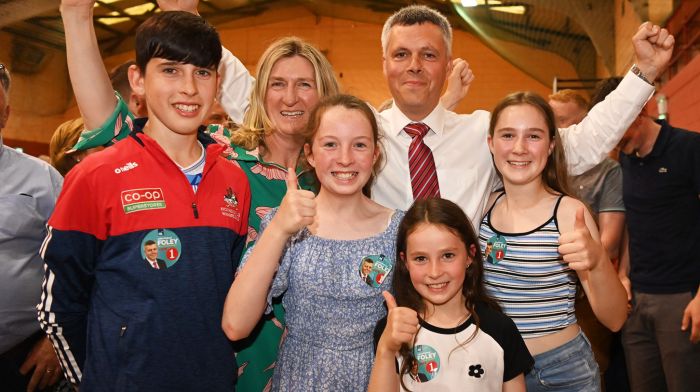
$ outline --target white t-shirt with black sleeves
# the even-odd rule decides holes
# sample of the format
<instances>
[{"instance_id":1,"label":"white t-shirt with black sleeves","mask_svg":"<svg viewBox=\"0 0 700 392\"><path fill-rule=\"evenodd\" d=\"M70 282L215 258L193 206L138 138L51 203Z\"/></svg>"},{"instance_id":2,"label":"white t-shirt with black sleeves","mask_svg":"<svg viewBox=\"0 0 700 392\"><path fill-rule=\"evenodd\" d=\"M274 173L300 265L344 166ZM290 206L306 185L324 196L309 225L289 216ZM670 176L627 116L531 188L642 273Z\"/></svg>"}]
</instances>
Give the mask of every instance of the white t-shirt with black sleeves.
<instances>
[{"instance_id":1,"label":"white t-shirt with black sleeves","mask_svg":"<svg viewBox=\"0 0 700 392\"><path fill-rule=\"evenodd\" d=\"M526 373L532 368L534 361L527 348L514 323L502 313L482 304L477 304L476 311L480 320L479 330L469 342L465 343L472 335L476 329L473 316L455 328L439 328L422 320L413 351L419 366L404 376L404 383L412 392L429 391L463 391L467 390L490 391L502 391L503 382L511 380L520 374ZM397 370L401 367L402 358L397 357Z\"/></svg>"}]
</instances>

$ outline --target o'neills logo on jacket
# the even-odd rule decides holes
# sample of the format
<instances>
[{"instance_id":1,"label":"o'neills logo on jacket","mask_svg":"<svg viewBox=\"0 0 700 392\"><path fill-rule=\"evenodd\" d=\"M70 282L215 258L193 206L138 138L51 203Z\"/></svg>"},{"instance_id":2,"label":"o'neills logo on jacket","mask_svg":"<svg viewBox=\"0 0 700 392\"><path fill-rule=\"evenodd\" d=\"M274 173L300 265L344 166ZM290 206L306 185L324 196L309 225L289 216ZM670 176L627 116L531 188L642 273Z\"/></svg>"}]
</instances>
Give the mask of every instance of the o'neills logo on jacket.
<instances>
[{"instance_id":1,"label":"o'neills logo on jacket","mask_svg":"<svg viewBox=\"0 0 700 392\"><path fill-rule=\"evenodd\" d=\"M137 212L138 211L156 209L163 209L167 207L164 198L163 193L161 188L142 188L138 189L126 190L121 192L121 202L125 213Z\"/></svg>"}]
</instances>

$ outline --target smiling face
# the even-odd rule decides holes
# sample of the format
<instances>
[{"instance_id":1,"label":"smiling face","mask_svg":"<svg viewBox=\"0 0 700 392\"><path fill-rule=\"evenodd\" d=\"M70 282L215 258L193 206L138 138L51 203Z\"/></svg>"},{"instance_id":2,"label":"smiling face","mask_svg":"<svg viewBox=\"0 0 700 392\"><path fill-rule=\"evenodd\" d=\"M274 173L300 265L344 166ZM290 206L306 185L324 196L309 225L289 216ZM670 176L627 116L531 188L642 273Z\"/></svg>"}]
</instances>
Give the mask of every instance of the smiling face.
<instances>
[{"instance_id":1,"label":"smiling face","mask_svg":"<svg viewBox=\"0 0 700 392\"><path fill-rule=\"evenodd\" d=\"M427 310L441 306L458 306L463 310L465 300L462 290L467 270L472 261L468 254L466 246L459 236L444 226L426 223L421 223L408 235L406 243L406 252L401 254L405 262L413 286L422 298Z\"/></svg>"},{"instance_id":2,"label":"smiling face","mask_svg":"<svg viewBox=\"0 0 700 392\"><path fill-rule=\"evenodd\" d=\"M309 164L314 168L321 186L321 192L330 192L337 195L355 195L362 192L362 188L370 179L373 166L380 154L373 133L372 125L363 112L353 109L348 109L342 106L334 106L325 110L321 116L318 128L313 137L311 145L305 144L305 151Z\"/></svg>"},{"instance_id":3,"label":"smiling face","mask_svg":"<svg viewBox=\"0 0 700 392\"><path fill-rule=\"evenodd\" d=\"M554 148L554 142L550 139L547 124L541 112L533 106L528 104L519 104L506 107L500 113L494 127L493 136L489 136L488 141L489 147L493 156L495 166L502 176L505 185L521 185L530 183L534 181L542 181L542 173Z\"/></svg>"},{"instance_id":4,"label":"smiling face","mask_svg":"<svg viewBox=\"0 0 700 392\"><path fill-rule=\"evenodd\" d=\"M265 98L265 110L273 124L275 131L285 135L297 137L307 125L310 113L317 104L319 99L313 65L306 59L300 56L281 57L273 66L269 76Z\"/></svg>"},{"instance_id":5,"label":"smiling face","mask_svg":"<svg viewBox=\"0 0 700 392\"><path fill-rule=\"evenodd\" d=\"M217 92L218 80L216 69L210 69L159 58L153 58L147 63L145 74L136 67L130 70L129 76L133 91L144 96L148 107L148 122L151 129L166 129L175 133L183 135L195 134L205 118L214 101Z\"/></svg>"},{"instance_id":6,"label":"smiling face","mask_svg":"<svg viewBox=\"0 0 700 392\"><path fill-rule=\"evenodd\" d=\"M158 252L158 248L156 244L151 244L149 245L145 245L144 247L144 251L148 260L153 260L153 261L157 259Z\"/></svg>"},{"instance_id":7,"label":"smiling face","mask_svg":"<svg viewBox=\"0 0 700 392\"><path fill-rule=\"evenodd\" d=\"M403 113L410 119L416 121L423 120L438 105L442 89L451 66L451 60L440 28L433 23L425 23L405 26L401 25L396 25L392 27L389 33L383 66L390 90L396 104Z\"/></svg>"},{"instance_id":8,"label":"smiling face","mask_svg":"<svg viewBox=\"0 0 700 392\"><path fill-rule=\"evenodd\" d=\"M373 261L368 259L366 259L363 261L362 268L362 274L363 276L367 276L371 271L373 266Z\"/></svg>"}]
</instances>

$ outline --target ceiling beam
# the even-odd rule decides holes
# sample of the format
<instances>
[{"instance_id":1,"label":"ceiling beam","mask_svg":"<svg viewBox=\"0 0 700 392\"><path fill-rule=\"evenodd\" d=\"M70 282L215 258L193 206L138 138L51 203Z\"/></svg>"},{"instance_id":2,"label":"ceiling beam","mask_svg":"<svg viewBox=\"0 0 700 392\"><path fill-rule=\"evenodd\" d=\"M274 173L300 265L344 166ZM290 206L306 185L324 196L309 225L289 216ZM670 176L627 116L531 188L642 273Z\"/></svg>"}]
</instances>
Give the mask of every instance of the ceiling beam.
<instances>
[{"instance_id":1,"label":"ceiling beam","mask_svg":"<svg viewBox=\"0 0 700 392\"><path fill-rule=\"evenodd\" d=\"M608 71L614 74L615 68L615 40L611 38L615 36L614 1L608 0L590 0L586 1L572 0L527 0L531 3L536 3L540 6L548 8L570 17L574 21L584 30L590 39L598 55L602 57L604 64ZM590 76L590 72L584 72L589 75L582 75L579 69L579 75L583 78ZM593 70L593 77L595 74L595 70Z\"/></svg>"},{"instance_id":2,"label":"ceiling beam","mask_svg":"<svg viewBox=\"0 0 700 392\"><path fill-rule=\"evenodd\" d=\"M58 1L54 0L12 0L0 2L0 28L35 16L46 12L53 11L58 9Z\"/></svg>"}]
</instances>

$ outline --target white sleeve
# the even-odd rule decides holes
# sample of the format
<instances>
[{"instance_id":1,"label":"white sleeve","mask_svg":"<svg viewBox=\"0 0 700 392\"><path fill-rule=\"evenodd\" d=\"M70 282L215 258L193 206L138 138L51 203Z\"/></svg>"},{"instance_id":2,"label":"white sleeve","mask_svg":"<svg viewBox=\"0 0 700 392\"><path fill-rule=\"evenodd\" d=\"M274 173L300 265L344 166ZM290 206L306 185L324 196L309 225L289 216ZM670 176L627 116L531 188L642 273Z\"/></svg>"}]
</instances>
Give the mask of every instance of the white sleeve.
<instances>
[{"instance_id":1,"label":"white sleeve","mask_svg":"<svg viewBox=\"0 0 700 392\"><path fill-rule=\"evenodd\" d=\"M602 101L592 108L582 122L559 130L566 156L569 175L578 175L584 173L602 161L617 144L653 93L655 88L629 71L617 88Z\"/></svg>"},{"instance_id":2,"label":"white sleeve","mask_svg":"<svg viewBox=\"0 0 700 392\"><path fill-rule=\"evenodd\" d=\"M237 58L227 49L222 46L222 57L218 71L222 76L222 82L219 100L222 106L232 120L237 124L241 124L245 113L249 106L250 95L254 86L255 81L241 61Z\"/></svg>"}]
</instances>

